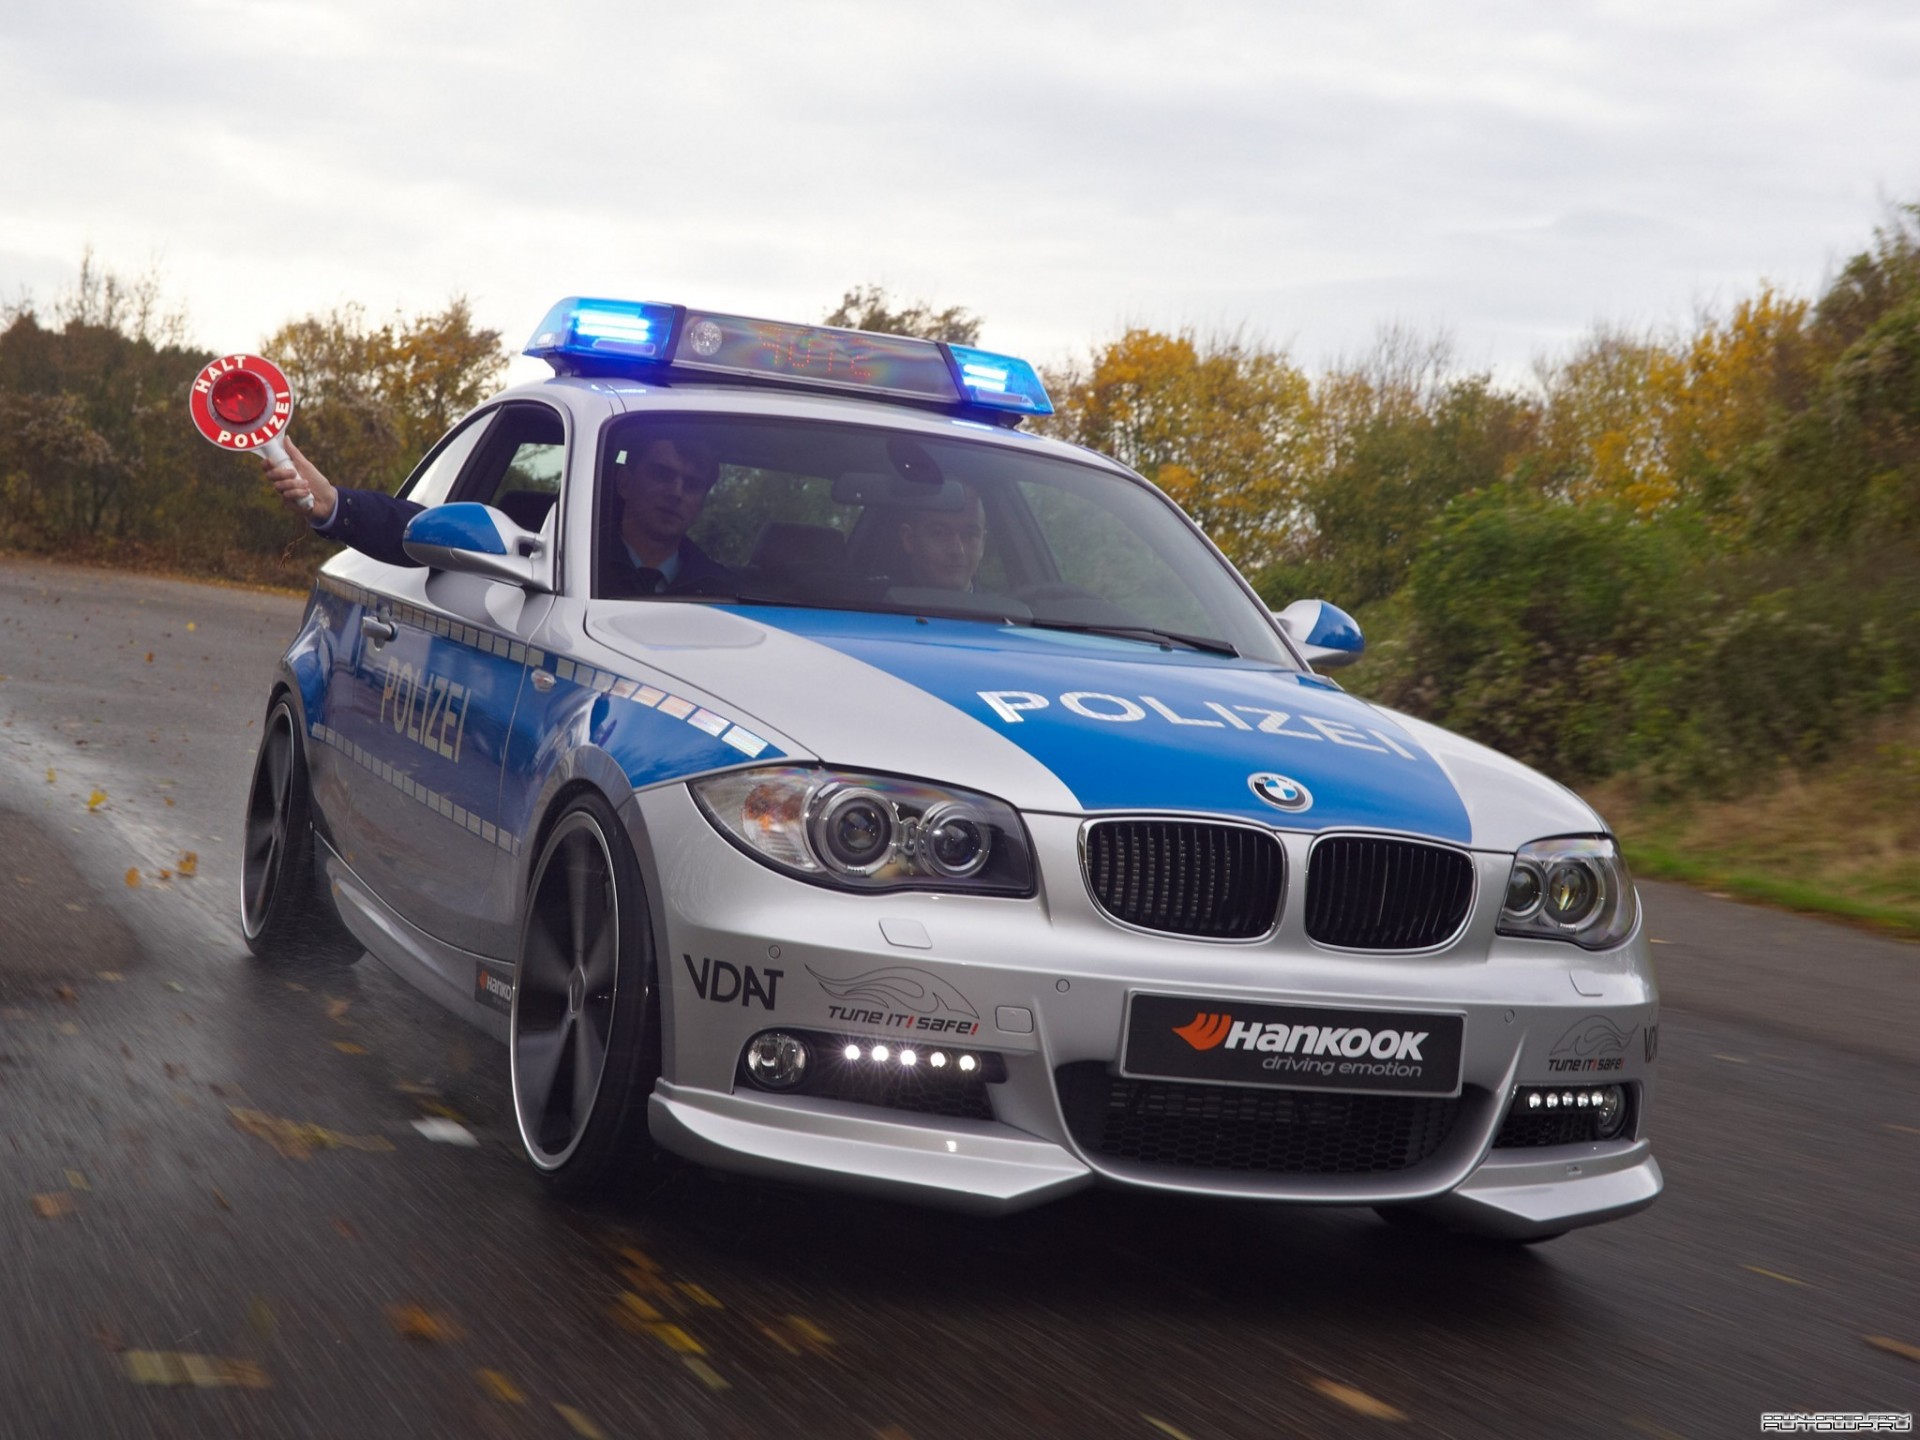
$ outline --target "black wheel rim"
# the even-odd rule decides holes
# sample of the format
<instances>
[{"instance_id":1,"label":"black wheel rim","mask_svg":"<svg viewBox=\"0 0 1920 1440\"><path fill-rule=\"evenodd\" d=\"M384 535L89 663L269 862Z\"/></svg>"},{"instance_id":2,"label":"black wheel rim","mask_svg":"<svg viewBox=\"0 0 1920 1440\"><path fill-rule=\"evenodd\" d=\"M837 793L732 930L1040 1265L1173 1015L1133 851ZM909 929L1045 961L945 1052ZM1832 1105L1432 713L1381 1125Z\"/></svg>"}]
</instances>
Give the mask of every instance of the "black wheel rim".
<instances>
[{"instance_id":1,"label":"black wheel rim","mask_svg":"<svg viewBox=\"0 0 1920 1440\"><path fill-rule=\"evenodd\" d=\"M535 880L522 935L511 1022L511 1059L516 1115L523 1142L536 1164L548 1170L562 1166L578 1147L588 1125L601 1084L613 1031L618 972L619 913L608 840L591 816L578 812L561 820L549 842Z\"/></svg>"},{"instance_id":2,"label":"black wheel rim","mask_svg":"<svg viewBox=\"0 0 1920 1440\"><path fill-rule=\"evenodd\" d=\"M247 934L257 936L264 927L274 895L278 892L288 843L292 797L294 737L289 712L282 706L270 715L256 765L247 807L243 857L243 905Z\"/></svg>"}]
</instances>

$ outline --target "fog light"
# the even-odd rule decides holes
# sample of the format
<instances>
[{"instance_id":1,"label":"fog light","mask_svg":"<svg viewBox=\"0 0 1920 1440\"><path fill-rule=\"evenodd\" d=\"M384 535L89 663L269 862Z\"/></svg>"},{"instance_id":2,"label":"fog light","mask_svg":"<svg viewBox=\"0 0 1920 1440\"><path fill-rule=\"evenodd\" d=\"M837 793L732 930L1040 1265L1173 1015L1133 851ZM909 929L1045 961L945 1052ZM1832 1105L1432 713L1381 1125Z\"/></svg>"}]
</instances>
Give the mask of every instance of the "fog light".
<instances>
[{"instance_id":1,"label":"fog light","mask_svg":"<svg viewBox=\"0 0 1920 1440\"><path fill-rule=\"evenodd\" d=\"M807 1045L796 1036L780 1032L768 1032L755 1037L748 1045L745 1056L746 1068L753 1082L768 1089L789 1090L800 1084L805 1078L809 1057Z\"/></svg>"},{"instance_id":2,"label":"fog light","mask_svg":"<svg viewBox=\"0 0 1920 1440\"><path fill-rule=\"evenodd\" d=\"M1598 1091L1595 1097L1596 1115L1596 1132L1600 1139L1610 1139L1618 1137L1624 1129L1628 1113L1624 1088L1619 1086L1609 1086Z\"/></svg>"}]
</instances>

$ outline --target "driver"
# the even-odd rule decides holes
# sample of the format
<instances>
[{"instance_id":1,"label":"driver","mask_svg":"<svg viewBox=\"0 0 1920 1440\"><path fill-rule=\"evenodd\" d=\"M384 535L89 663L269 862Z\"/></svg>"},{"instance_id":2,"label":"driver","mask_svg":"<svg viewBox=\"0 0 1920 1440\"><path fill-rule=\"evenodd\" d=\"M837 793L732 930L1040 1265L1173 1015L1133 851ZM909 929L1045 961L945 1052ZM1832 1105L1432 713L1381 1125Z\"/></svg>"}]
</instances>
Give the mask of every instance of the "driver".
<instances>
[{"instance_id":1,"label":"driver","mask_svg":"<svg viewBox=\"0 0 1920 1440\"><path fill-rule=\"evenodd\" d=\"M601 591L610 598L631 598L731 576L727 568L707 555L686 533L700 516L719 475L718 455L701 440L658 435L616 455L608 475L621 502L617 544L602 554ZM378 491L335 486L287 439L288 463L265 463L265 476L288 507L303 515L316 532L390 564L415 566L401 544L406 524L425 507ZM312 496L311 510L300 508L305 496Z\"/></svg>"},{"instance_id":2,"label":"driver","mask_svg":"<svg viewBox=\"0 0 1920 1440\"><path fill-rule=\"evenodd\" d=\"M987 533L984 506L978 490L965 482L957 482L964 494L964 504L956 510L915 511L900 523L898 540L909 564L910 577L918 586L972 592L976 574L983 557Z\"/></svg>"}]
</instances>

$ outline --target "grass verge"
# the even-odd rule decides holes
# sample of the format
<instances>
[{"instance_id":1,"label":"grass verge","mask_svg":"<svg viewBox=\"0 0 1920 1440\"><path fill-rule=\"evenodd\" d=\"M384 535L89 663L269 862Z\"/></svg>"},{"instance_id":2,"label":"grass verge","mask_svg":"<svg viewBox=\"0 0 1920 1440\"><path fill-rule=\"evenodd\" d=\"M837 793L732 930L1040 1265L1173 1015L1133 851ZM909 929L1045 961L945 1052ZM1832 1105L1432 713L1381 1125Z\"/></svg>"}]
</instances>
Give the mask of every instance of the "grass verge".
<instances>
[{"instance_id":1,"label":"grass verge","mask_svg":"<svg viewBox=\"0 0 1920 1440\"><path fill-rule=\"evenodd\" d=\"M1710 800L1655 795L1631 779L1613 779L1590 788L1585 796L1615 828L1636 875L1677 880L1778 907L1850 921L1910 939L1920 939L1920 707L1883 720L1817 767L1780 768L1737 797Z\"/></svg>"}]
</instances>

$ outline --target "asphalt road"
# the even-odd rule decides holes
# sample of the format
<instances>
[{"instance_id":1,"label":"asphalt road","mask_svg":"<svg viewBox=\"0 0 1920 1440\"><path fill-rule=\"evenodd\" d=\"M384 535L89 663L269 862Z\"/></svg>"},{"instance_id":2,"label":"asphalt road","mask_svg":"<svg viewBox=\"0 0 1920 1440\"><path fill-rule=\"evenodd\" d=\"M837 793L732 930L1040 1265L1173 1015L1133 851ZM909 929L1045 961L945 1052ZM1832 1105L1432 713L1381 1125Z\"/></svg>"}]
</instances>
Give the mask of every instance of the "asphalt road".
<instances>
[{"instance_id":1,"label":"asphalt road","mask_svg":"<svg viewBox=\"0 0 1920 1440\"><path fill-rule=\"evenodd\" d=\"M1660 885L1643 885L1665 998L1656 1142L1669 1190L1647 1214L1518 1252L1408 1235L1354 1210L1297 1211L1092 1194L1002 1221L975 1220L681 1173L652 1194L595 1210L545 1202L517 1153L501 1048L416 996L375 964L280 970L250 960L236 933L238 825L271 664L299 617L297 599L21 562L0 562L0 1435L953 1437L1594 1436L1708 1437L1758 1434L1762 1410L1914 1411L1920 1375L1920 948ZM478 1145L435 1142L414 1127L420 1118L457 1119Z\"/></svg>"}]
</instances>

